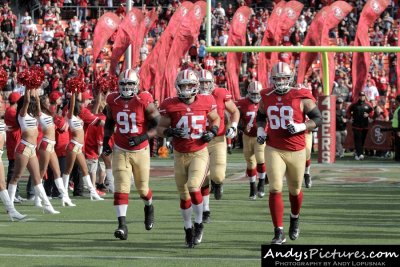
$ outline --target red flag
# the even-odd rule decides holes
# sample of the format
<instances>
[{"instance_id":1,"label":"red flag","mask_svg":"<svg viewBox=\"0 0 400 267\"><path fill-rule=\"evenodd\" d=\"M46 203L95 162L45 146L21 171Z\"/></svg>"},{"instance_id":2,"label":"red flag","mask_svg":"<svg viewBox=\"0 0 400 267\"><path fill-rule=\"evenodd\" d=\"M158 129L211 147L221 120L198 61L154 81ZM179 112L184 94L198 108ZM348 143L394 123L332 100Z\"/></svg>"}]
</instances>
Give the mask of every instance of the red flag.
<instances>
[{"instance_id":1,"label":"red flag","mask_svg":"<svg viewBox=\"0 0 400 267\"><path fill-rule=\"evenodd\" d=\"M320 10L312 21L310 25L303 43L304 46L320 46L321 44L322 26L324 22L329 9L329 7L325 7ZM300 60L298 68L297 81L298 85L304 83L305 76L308 70L311 66L313 62L317 59L318 53L302 52L300 54Z\"/></svg>"},{"instance_id":2,"label":"red flag","mask_svg":"<svg viewBox=\"0 0 400 267\"><path fill-rule=\"evenodd\" d=\"M396 66L396 72L397 88L397 94L400 94L400 53L397 53ZM400 31L398 31L398 47L400 47Z\"/></svg>"},{"instance_id":3,"label":"red flag","mask_svg":"<svg viewBox=\"0 0 400 267\"><path fill-rule=\"evenodd\" d=\"M236 11L232 20L231 25L229 32L227 46L244 46L246 43L246 34L247 26L251 13L250 8L246 6L242 6ZM228 52L227 55L226 72L227 88L231 93L234 99L238 99L242 96L240 94L239 83L239 77L238 77L243 54L234 52Z\"/></svg>"},{"instance_id":4,"label":"red flag","mask_svg":"<svg viewBox=\"0 0 400 267\"><path fill-rule=\"evenodd\" d=\"M158 18L158 15L155 9L153 9L148 13L146 15L141 22L140 27L137 38L136 37L134 43L131 43L132 47L132 68L136 67L139 61L140 49L147 34L154 23Z\"/></svg>"},{"instance_id":5,"label":"red flag","mask_svg":"<svg viewBox=\"0 0 400 267\"><path fill-rule=\"evenodd\" d=\"M324 24L322 25L321 42L320 46L330 46L329 39L329 31L334 28L350 13L353 8L352 6L344 1L337 1L329 6L329 11L326 16ZM334 59L335 53L328 53L329 71L329 81L330 93L332 89L335 76L335 64Z\"/></svg>"},{"instance_id":6,"label":"red flag","mask_svg":"<svg viewBox=\"0 0 400 267\"><path fill-rule=\"evenodd\" d=\"M93 48L92 52L93 56L93 62L96 62L96 60L102 48L103 48L107 41L111 36L117 29L121 21L117 15L111 12L107 12L102 16L99 19L94 30L93 39Z\"/></svg>"},{"instance_id":7,"label":"red flag","mask_svg":"<svg viewBox=\"0 0 400 267\"><path fill-rule=\"evenodd\" d=\"M174 37L182 19L187 15L189 11L194 5L190 2L185 2L180 5L171 18L166 29L162 34L156 45L153 49L150 54L142 65L140 71L140 85L142 89L147 90L154 86L156 88L162 88L155 83L156 75L160 75L163 76L166 62L168 54L172 44ZM160 101L161 90L154 90L154 98ZM163 72L157 73L162 70Z\"/></svg>"},{"instance_id":8,"label":"red flag","mask_svg":"<svg viewBox=\"0 0 400 267\"><path fill-rule=\"evenodd\" d=\"M200 32L200 27L204 18L206 14L206 3L202 1L195 3L192 8L187 15L183 19L174 39L170 50L168 55L167 62L164 66L168 66L164 73L165 77L165 81L163 89L166 95L161 97L161 102L164 98L176 95L176 91L174 85L178 70L182 60L191 46L197 39ZM155 88L156 91L162 88Z\"/></svg>"},{"instance_id":9,"label":"red flag","mask_svg":"<svg viewBox=\"0 0 400 267\"><path fill-rule=\"evenodd\" d=\"M116 39L113 46L113 50L111 58L110 67L110 73L115 75L116 67L121 57L125 52L126 50L132 42L134 42L135 38L138 36L139 26L143 18L143 15L140 9L132 8L121 23L118 29Z\"/></svg>"},{"instance_id":10,"label":"red flag","mask_svg":"<svg viewBox=\"0 0 400 267\"><path fill-rule=\"evenodd\" d=\"M368 0L363 9L361 13L358 25L355 39L354 46L370 46L370 41L368 33L368 29L386 8L389 4L389 0ZM355 52L353 54L352 66L352 70L353 84L352 93L353 101L355 101L359 93L363 88L365 84L369 70L370 64L370 52L363 53Z\"/></svg>"},{"instance_id":11,"label":"red flag","mask_svg":"<svg viewBox=\"0 0 400 267\"><path fill-rule=\"evenodd\" d=\"M283 36L289 32L290 28L294 26L302 10L304 5L301 3L295 0L287 2L279 19L277 26L273 35L275 39L275 44L279 45L281 43ZM269 65L267 65L267 68L268 74L272 68L272 66L278 62L278 52L271 52L271 61Z\"/></svg>"},{"instance_id":12,"label":"red flag","mask_svg":"<svg viewBox=\"0 0 400 267\"><path fill-rule=\"evenodd\" d=\"M284 7L286 3L285 1L280 1L274 8L267 22L267 28L264 34L263 39L261 45L264 46L271 46L275 45L275 41L273 35L278 24L279 18L282 14ZM257 73L258 80L263 86L264 89L268 86L267 65L271 64L269 61L270 59L271 53L260 52L258 56L258 60Z\"/></svg>"}]
</instances>

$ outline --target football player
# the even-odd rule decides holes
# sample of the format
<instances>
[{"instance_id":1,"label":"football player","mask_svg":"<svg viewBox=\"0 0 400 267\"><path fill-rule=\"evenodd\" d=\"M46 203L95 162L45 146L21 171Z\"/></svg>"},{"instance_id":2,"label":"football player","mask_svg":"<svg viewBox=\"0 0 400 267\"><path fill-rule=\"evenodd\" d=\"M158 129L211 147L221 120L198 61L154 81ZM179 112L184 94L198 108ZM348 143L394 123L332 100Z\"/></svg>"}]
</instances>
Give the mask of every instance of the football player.
<instances>
[{"instance_id":1,"label":"football player","mask_svg":"<svg viewBox=\"0 0 400 267\"><path fill-rule=\"evenodd\" d=\"M290 239L295 240L299 237L299 216L303 198L302 185L306 159L306 152L305 131L314 129L320 125L322 121L320 112L310 91L310 90L300 87L293 87L294 74L288 64L279 62L273 66L271 71L272 91L263 90L261 93L261 99L257 116L257 141L261 144L266 141L265 156L266 162L267 174L269 181L269 207L274 227L274 237L271 244L283 244L286 240L283 228L283 217L284 205L282 197L283 179L286 174L291 209L289 233ZM268 122L267 133L264 131ZM306 122L306 114L310 120Z\"/></svg>"},{"instance_id":2,"label":"football player","mask_svg":"<svg viewBox=\"0 0 400 267\"><path fill-rule=\"evenodd\" d=\"M177 97L168 98L161 103L160 107L161 119L157 131L159 137L173 137L174 157L174 165L176 185L180 195L180 207L182 216L184 221L185 239L187 248L192 248L202 241L203 231L203 225L202 221L203 211L203 198L201 192L201 187L207 175L209 162L209 153L207 147L208 143L219 133L220 119L218 115L214 98L210 95L204 95L198 94L199 88L199 78L193 70L188 69L179 72L176 79L175 85L177 92ZM194 230L192 223L192 209L194 214ZM205 128L208 120L208 130Z\"/></svg>"},{"instance_id":3,"label":"football player","mask_svg":"<svg viewBox=\"0 0 400 267\"><path fill-rule=\"evenodd\" d=\"M207 70L202 70L199 72L200 94L213 96L217 105L217 112L220 118L220 126L217 135L208 145L208 149L210 156L210 171L209 178L211 179L213 191L215 199L220 200L223 192L222 184L225 179L227 156L227 147L226 138L234 138L237 133L237 127L240 116L240 112L233 101L230 93L224 88L217 88L214 84L214 78L211 72ZM209 179L206 179L202 187L202 191L204 206L204 216L203 218L204 222L209 222L210 213L209 204ZM231 125L230 129L226 129L224 117L225 115L225 109L230 116Z\"/></svg>"},{"instance_id":4,"label":"football player","mask_svg":"<svg viewBox=\"0 0 400 267\"><path fill-rule=\"evenodd\" d=\"M257 81L252 81L248 87L246 97L241 99L236 102L236 105L240 111L240 119L243 130L243 154L247 164L246 174L250 182L250 189L249 200L256 200L257 194L261 198L265 196L264 187L267 180L267 184L269 179L266 179L266 171L264 155L265 144L259 144L257 141L257 130L256 117L261 96L260 93L262 89L261 83ZM256 182L257 174L259 179L258 185L256 187Z\"/></svg>"},{"instance_id":5,"label":"football player","mask_svg":"<svg viewBox=\"0 0 400 267\"><path fill-rule=\"evenodd\" d=\"M128 237L128 229L126 223L126 216L131 185L131 177L134 176L134 182L137 190L145 205L144 210L145 217L144 222L146 230L152 230L154 221L154 208L152 202L152 192L149 186L150 162L150 152L148 139L156 135L156 129L160 116L158 111L153 102L152 96L147 92L139 92L139 78L137 72L131 69L127 69L120 74L118 82L119 92L110 93L107 97L106 116L106 120L103 143L103 152L106 156L112 153L112 168L115 186L114 199L114 204L118 220L118 227L114 233L115 237L125 241ZM114 134L114 145L112 150L109 144L109 140L112 134Z\"/></svg>"}]
</instances>

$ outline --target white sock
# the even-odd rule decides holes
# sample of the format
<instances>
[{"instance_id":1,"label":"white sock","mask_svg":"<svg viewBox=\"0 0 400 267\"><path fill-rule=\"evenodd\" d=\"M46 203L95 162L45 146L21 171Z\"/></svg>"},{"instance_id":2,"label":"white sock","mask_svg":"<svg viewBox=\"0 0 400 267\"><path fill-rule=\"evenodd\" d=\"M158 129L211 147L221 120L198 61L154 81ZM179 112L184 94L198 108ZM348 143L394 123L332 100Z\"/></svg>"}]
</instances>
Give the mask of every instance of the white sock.
<instances>
[{"instance_id":1,"label":"white sock","mask_svg":"<svg viewBox=\"0 0 400 267\"><path fill-rule=\"evenodd\" d=\"M311 166L309 166L305 168L305 174L310 174L310 170Z\"/></svg>"},{"instance_id":2,"label":"white sock","mask_svg":"<svg viewBox=\"0 0 400 267\"><path fill-rule=\"evenodd\" d=\"M210 210L209 205L209 200L210 196L208 194L207 196L203 196L203 211L208 211Z\"/></svg>"},{"instance_id":3,"label":"white sock","mask_svg":"<svg viewBox=\"0 0 400 267\"><path fill-rule=\"evenodd\" d=\"M252 183L256 182L256 176L251 176L253 177L249 177L250 182Z\"/></svg>"},{"instance_id":4,"label":"white sock","mask_svg":"<svg viewBox=\"0 0 400 267\"><path fill-rule=\"evenodd\" d=\"M152 204L152 198L148 199L150 200L145 200L143 199L144 204L147 206L153 205Z\"/></svg>"},{"instance_id":5,"label":"white sock","mask_svg":"<svg viewBox=\"0 0 400 267\"><path fill-rule=\"evenodd\" d=\"M260 180L264 180L266 176L266 175L265 171L264 173L258 173L258 176Z\"/></svg>"},{"instance_id":6,"label":"white sock","mask_svg":"<svg viewBox=\"0 0 400 267\"><path fill-rule=\"evenodd\" d=\"M202 223L203 207L203 203L201 203L197 205L193 204L192 205L193 210L194 214L194 219L195 223Z\"/></svg>"},{"instance_id":7,"label":"white sock","mask_svg":"<svg viewBox=\"0 0 400 267\"><path fill-rule=\"evenodd\" d=\"M8 191L9 197L11 202L14 203L15 196L17 187L17 184L12 184L10 183L8 187Z\"/></svg>"},{"instance_id":8,"label":"white sock","mask_svg":"<svg viewBox=\"0 0 400 267\"><path fill-rule=\"evenodd\" d=\"M192 212L192 207L191 207L187 209L181 209L181 213L184 221L184 225L185 229L193 228L192 227L192 222L191 218Z\"/></svg>"},{"instance_id":9,"label":"white sock","mask_svg":"<svg viewBox=\"0 0 400 267\"><path fill-rule=\"evenodd\" d=\"M117 205L113 206L115 207L117 217L126 216L128 205L126 204L122 204L124 205Z\"/></svg>"},{"instance_id":10,"label":"white sock","mask_svg":"<svg viewBox=\"0 0 400 267\"><path fill-rule=\"evenodd\" d=\"M0 197L5 206L7 211L11 211L15 209L14 208L13 202L11 202L9 195L7 190L4 190L0 191Z\"/></svg>"},{"instance_id":11,"label":"white sock","mask_svg":"<svg viewBox=\"0 0 400 267\"><path fill-rule=\"evenodd\" d=\"M293 218L298 218L299 216L299 214L295 215L294 216L291 212L290 217Z\"/></svg>"}]
</instances>

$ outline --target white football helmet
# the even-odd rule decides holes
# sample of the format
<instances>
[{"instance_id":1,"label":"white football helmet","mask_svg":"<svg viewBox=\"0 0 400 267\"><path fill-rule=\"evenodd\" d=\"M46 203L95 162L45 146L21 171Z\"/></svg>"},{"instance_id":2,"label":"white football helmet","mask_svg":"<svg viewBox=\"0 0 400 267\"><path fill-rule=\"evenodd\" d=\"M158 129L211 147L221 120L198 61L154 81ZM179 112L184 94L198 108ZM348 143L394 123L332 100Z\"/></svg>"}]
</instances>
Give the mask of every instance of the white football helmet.
<instances>
[{"instance_id":1,"label":"white football helmet","mask_svg":"<svg viewBox=\"0 0 400 267\"><path fill-rule=\"evenodd\" d=\"M261 97L260 93L263 88L262 89L262 84L258 81L252 81L249 85L247 91L247 97L254 103L259 103L261 99Z\"/></svg>"},{"instance_id":2,"label":"white football helmet","mask_svg":"<svg viewBox=\"0 0 400 267\"><path fill-rule=\"evenodd\" d=\"M201 70L199 73L199 77L200 87L199 85L200 93L203 94L211 94L214 89L214 79L213 75L210 71L206 70Z\"/></svg>"},{"instance_id":3,"label":"white football helmet","mask_svg":"<svg viewBox=\"0 0 400 267\"><path fill-rule=\"evenodd\" d=\"M135 95L139 92L139 77L136 71L131 69L127 69L120 73L118 81L119 92L122 98L129 98Z\"/></svg>"},{"instance_id":4,"label":"white football helmet","mask_svg":"<svg viewBox=\"0 0 400 267\"><path fill-rule=\"evenodd\" d=\"M184 100L188 100L197 95L197 94L199 90L199 79L195 72L193 70L187 69L179 72L176 79L175 83L175 87L177 91L177 95L179 99Z\"/></svg>"},{"instance_id":5,"label":"white football helmet","mask_svg":"<svg viewBox=\"0 0 400 267\"><path fill-rule=\"evenodd\" d=\"M292 71L290 67L287 63L282 62L278 62L280 63L275 64L272 69L271 72L271 81L273 85L273 91L280 95L286 94L291 88L292 85L294 80L294 76Z\"/></svg>"}]
</instances>

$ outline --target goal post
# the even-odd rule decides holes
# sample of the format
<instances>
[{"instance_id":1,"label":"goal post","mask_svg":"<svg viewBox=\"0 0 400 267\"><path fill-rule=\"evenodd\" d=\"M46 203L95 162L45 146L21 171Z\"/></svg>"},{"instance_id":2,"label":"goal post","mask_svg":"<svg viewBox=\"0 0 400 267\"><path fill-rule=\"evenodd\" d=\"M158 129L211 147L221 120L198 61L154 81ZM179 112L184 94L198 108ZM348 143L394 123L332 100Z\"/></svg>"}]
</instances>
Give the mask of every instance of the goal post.
<instances>
[{"instance_id":1,"label":"goal post","mask_svg":"<svg viewBox=\"0 0 400 267\"><path fill-rule=\"evenodd\" d=\"M206 29L206 52L309 52L320 53L322 54L321 61L322 65L323 91L324 97L318 101L319 103L319 107L325 109L321 111L323 115L323 124L318 131L318 138L319 142L318 147L318 162L323 163L333 163L335 160L335 130L336 122L333 115L337 112L334 103L335 96L330 96L328 52L373 52L396 53L400 53L400 47L384 47L362 46L212 46L211 37L211 0L207 0ZM331 133L324 138L323 134L328 132ZM324 144L322 147L320 143Z\"/></svg>"}]
</instances>

